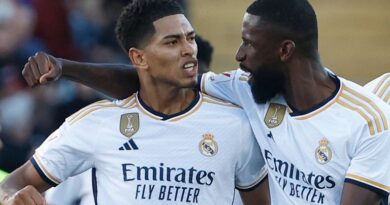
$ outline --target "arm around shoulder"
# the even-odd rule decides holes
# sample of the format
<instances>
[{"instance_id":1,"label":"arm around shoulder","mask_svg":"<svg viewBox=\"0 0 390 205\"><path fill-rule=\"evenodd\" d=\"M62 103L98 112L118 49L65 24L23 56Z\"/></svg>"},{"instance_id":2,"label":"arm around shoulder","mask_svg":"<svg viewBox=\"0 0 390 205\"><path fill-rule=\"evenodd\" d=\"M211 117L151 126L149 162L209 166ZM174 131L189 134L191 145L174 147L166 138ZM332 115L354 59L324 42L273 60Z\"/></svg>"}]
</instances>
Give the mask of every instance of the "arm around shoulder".
<instances>
[{"instance_id":1,"label":"arm around shoulder","mask_svg":"<svg viewBox=\"0 0 390 205\"><path fill-rule=\"evenodd\" d=\"M62 76L70 80L81 83L98 90L108 95L118 99L124 98L137 91L139 87L139 81L137 72L131 65L117 64L107 64L85 63L58 58L55 57L43 52L39 52L30 57L24 67L22 73L28 85L32 87L52 81L56 80Z\"/></svg>"}]
</instances>

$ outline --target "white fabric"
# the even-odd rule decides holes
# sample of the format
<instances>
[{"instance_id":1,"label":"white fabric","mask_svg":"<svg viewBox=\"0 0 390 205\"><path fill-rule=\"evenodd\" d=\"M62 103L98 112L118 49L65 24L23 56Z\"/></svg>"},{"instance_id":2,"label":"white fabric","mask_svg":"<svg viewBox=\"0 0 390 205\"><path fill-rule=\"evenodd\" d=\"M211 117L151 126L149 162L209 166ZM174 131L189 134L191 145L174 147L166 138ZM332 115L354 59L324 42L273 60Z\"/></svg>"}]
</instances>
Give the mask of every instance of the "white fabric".
<instances>
[{"instance_id":1,"label":"white fabric","mask_svg":"<svg viewBox=\"0 0 390 205\"><path fill-rule=\"evenodd\" d=\"M67 179L62 183L56 187L51 188L45 192L44 196L48 205L73 205L77 203L77 205L90 205L94 204L92 185L91 181L92 177L91 174L91 170L88 170L80 174Z\"/></svg>"},{"instance_id":2,"label":"white fabric","mask_svg":"<svg viewBox=\"0 0 390 205\"><path fill-rule=\"evenodd\" d=\"M385 102L390 105L390 73L386 73L381 76L371 81L364 86L367 89L372 92Z\"/></svg>"},{"instance_id":3,"label":"white fabric","mask_svg":"<svg viewBox=\"0 0 390 205\"><path fill-rule=\"evenodd\" d=\"M87 107L72 116L37 149L32 161L36 162L38 170L53 183L57 183L91 168L96 168L97 190L97 200L98 204L148 204L183 204L183 202L191 204L221 204L232 205L235 187L246 189L258 184L266 174L264 170L264 162L248 121L242 109L228 103L200 94L199 101L187 112L164 121L161 117L147 110L134 95L123 101L111 102L98 102ZM120 116L130 114L139 114L139 129L129 138L120 132ZM213 150L214 156L205 156L201 151L201 143L206 133L210 133L219 148L205 147ZM135 120L127 128L137 130Z\"/></svg>"},{"instance_id":4,"label":"white fabric","mask_svg":"<svg viewBox=\"0 0 390 205\"><path fill-rule=\"evenodd\" d=\"M203 75L200 87L205 93L234 103L242 107L246 112L268 167L268 172L272 204L300 204L319 204L334 205L339 204L344 181L355 183L362 185L386 195L390 189L390 159L389 155L390 139L389 129L390 111L388 106L363 88L347 80L337 78L341 83L338 94L320 107L302 115L294 114L282 96L277 96L265 104L256 104L253 99L248 81L249 74L239 70L217 74L210 72ZM278 107L279 112L286 111L277 116L274 107ZM270 108L270 115L266 114Z\"/></svg>"}]
</instances>

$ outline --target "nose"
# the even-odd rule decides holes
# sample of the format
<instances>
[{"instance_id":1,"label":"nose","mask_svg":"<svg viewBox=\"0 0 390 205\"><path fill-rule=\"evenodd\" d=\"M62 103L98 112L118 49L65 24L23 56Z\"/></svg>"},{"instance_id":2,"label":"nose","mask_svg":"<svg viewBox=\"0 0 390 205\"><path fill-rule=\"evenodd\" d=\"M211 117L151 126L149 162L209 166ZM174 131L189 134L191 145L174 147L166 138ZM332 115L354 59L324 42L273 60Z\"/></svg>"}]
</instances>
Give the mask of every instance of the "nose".
<instances>
[{"instance_id":1,"label":"nose","mask_svg":"<svg viewBox=\"0 0 390 205\"><path fill-rule=\"evenodd\" d=\"M183 44L182 52L182 56L196 56L197 52L197 45L195 41L191 42L187 41Z\"/></svg>"},{"instance_id":2,"label":"nose","mask_svg":"<svg viewBox=\"0 0 390 205\"><path fill-rule=\"evenodd\" d=\"M245 53L244 53L242 48L242 44L241 44L236 53L235 59L237 60L235 61L241 62L245 60Z\"/></svg>"}]
</instances>

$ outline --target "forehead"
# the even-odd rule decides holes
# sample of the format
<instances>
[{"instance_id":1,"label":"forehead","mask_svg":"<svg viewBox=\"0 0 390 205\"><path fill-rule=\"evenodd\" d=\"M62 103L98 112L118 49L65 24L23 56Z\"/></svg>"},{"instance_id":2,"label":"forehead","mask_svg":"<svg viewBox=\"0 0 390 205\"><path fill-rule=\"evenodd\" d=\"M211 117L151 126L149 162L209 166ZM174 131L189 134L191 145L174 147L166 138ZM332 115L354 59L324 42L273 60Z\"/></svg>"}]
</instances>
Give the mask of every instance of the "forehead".
<instances>
[{"instance_id":1,"label":"forehead","mask_svg":"<svg viewBox=\"0 0 390 205\"><path fill-rule=\"evenodd\" d=\"M177 34L181 34L181 33L185 34L191 31L193 31L193 27L192 26L186 17L182 14L178 14L174 15L166 16L155 21L153 23L155 30L155 35L162 35Z\"/></svg>"},{"instance_id":2,"label":"forehead","mask_svg":"<svg viewBox=\"0 0 390 205\"><path fill-rule=\"evenodd\" d=\"M261 18L262 17L254 15L247 13L245 13L243 19L243 26L248 29L251 29L258 28L261 24L262 23Z\"/></svg>"},{"instance_id":3,"label":"forehead","mask_svg":"<svg viewBox=\"0 0 390 205\"><path fill-rule=\"evenodd\" d=\"M277 36L276 27L262 18L261 16L254 15L247 13L246 12L243 18L242 35L243 38L255 40L261 39L266 37L266 38L270 40L272 38Z\"/></svg>"}]
</instances>

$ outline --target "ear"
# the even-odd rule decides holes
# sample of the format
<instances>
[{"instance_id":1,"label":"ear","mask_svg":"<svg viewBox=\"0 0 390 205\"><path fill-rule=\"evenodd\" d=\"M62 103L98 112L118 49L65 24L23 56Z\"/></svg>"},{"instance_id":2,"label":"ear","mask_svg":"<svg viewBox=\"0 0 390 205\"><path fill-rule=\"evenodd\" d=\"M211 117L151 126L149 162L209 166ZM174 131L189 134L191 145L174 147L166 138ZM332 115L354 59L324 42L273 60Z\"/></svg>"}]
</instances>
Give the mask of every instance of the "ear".
<instances>
[{"instance_id":1,"label":"ear","mask_svg":"<svg viewBox=\"0 0 390 205\"><path fill-rule=\"evenodd\" d=\"M128 52L128 55L133 65L141 69L146 69L148 66L147 62L146 57L143 50L141 49L134 48L130 48Z\"/></svg>"},{"instance_id":2,"label":"ear","mask_svg":"<svg viewBox=\"0 0 390 205\"><path fill-rule=\"evenodd\" d=\"M282 62L284 62L290 59L294 52L296 46L294 41L290 40L284 40L281 44L280 51L279 49L280 54L280 58Z\"/></svg>"}]
</instances>

